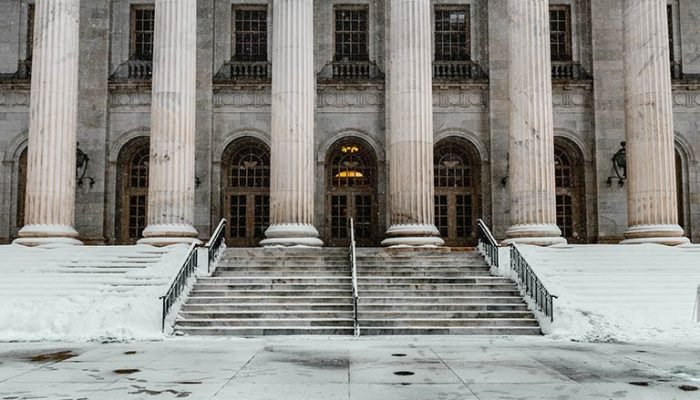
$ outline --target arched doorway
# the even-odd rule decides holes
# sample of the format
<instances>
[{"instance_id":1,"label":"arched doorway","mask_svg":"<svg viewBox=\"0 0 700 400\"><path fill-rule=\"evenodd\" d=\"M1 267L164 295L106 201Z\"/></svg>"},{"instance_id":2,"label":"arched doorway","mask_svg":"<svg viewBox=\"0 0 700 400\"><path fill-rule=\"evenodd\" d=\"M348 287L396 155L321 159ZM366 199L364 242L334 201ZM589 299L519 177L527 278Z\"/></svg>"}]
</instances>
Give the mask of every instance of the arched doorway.
<instances>
[{"instance_id":1,"label":"arched doorway","mask_svg":"<svg viewBox=\"0 0 700 400\"><path fill-rule=\"evenodd\" d=\"M250 247L257 246L264 237L269 224L270 212L270 150L268 146L259 140L251 138L244 138L235 141L228 146L224 152L222 162L222 209L228 222L227 245L237 247Z\"/></svg>"},{"instance_id":2,"label":"arched doorway","mask_svg":"<svg viewBox=\"0 0 700 400\"><path fill-rule=\"evenodd\" d=\"M685 192L684 188L683 159L679 150L676 147L675 152L676 182L677 192L678 223L685 231L686 236L690 236L685 221Z\"/></svg>"},{"instance_id":3,"label":"arched doorway","mask_svg":"<svg viewBox=\"0 0 700 400\"><path fill-rule=\"evenodd\" d=\"M25 218L25 204L26 198L27 176L28 149L26 147L20 155L18 166L17 194L16 225L16 232L24 226Z\"/></svg>"},{"instance_id":4,"label":"arched doorway","mask_svg":"<svg viewBox=\"0 0 700 400\"><path fill-rule=\"evenodd\" d=\"M480 161L477 150L467 139L452 137L439 141L434 148L435 220L435 224L447 246L471 246L477 244L476 225L481 212L480 179Z\"/></svg>"},{"instance_id":5,"label":"arched doorway","mask_svg":"<svg viewBox=\"0 0 700 400\"><path fill-rule=\"evenodd\" d=\"M147 223L150 143L148 137L139 137L128 142L120 152L118 159L117 204L116 216L117 240L119 244L135 244L141 237Z\"/></svg>"},{"instance_id":6,"label":"arched doorway","mask_svg":"<svg viewBox=\"0 0 700 400\"><path fill-rule=\"evenodd\" d=\"M556 214L557 224L561 231L563 236L570 243L587 243L585 192L585 182L583 157L577 146L565 139L556 138L554 145L555 177L556 193Z\"/></svg>"},{"instance_id":7,"label":"arched doorway","mask_svg":"<svg viewBox=\"0 0 700 400\"><path fill-rule=\"evenodd\" d=\"M348 246L350 241L349 220L353 218L355 230L355 238L358 246L376 246L378 242L377 229L377 196L376 192L377 178L377 158L372 148L366 141L356 138L345 138L336 142L329 150L326 161L327 188L326 203L326 230L325 241L328 246Z\"/></svg>"}]
</instances>

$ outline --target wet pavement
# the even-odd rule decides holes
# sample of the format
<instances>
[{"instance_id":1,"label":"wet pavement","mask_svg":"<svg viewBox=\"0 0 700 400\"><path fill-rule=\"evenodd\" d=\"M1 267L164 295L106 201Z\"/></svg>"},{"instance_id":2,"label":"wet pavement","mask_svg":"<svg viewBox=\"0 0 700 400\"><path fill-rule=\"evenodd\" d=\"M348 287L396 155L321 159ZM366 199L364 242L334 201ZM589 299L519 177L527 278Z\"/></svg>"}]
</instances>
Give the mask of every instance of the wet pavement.
<instances>
[{"instance_id":1,"label":"wet pavement","mask_svg":"<svg viewBox=\"0 0 700 400\"><path fill-rule=\"evenodd\" d=\"M616 399L653 400L700 399L700 344L674 343L612 344L588 344L554 341L541 337L402 337L348 338L288 337L257 339L201 339L177 338L159 342L112 343L0 343L0 400L36 399L67 399L130 400L134 399L331 400L339 399L384 400L404 399L408 400L585 399Z\"/></svg>"}]
</instances>

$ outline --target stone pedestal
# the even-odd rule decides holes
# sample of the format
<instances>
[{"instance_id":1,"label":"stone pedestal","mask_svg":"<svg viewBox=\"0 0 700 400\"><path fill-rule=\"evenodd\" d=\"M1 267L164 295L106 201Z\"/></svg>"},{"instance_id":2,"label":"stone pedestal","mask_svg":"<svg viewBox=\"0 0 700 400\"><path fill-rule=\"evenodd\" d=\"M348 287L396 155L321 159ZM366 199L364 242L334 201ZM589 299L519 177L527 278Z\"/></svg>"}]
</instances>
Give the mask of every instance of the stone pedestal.
<instances>
[{"instance_id":1,"label":"stone pedestal","mask_svg":"<svg viewBox=\"0 0 700 400\"><path fill-rule=\"evenodd\" d=\"M625 84L625 94L627 149L628 228L623 243L656 243L674 245L689 243L678 223L675 163L672 97L666 0L624 0Z\"/></svg>"},{"instance_id":2,"label":"stone pedestal","mask_svg":"<svg viewBox=\"0 0 700 400\"><path fill-rule=\"evenodd\" d=\"M556 224L556 206L554 168L553 121L549 21L549 0L508 0L508 21L504 28L508 29L510 46L509 65L509 177L510 211L511 227L506 231L507 238L506 243L520 243L540 245L549 245L566 242Z\"/></svg>"},{"instance_id":3,"label":"stone pedestal","mask_svg":"<svg viewBox=\"0 0 700 400\"><path fill-rule=\"evenodd\" d=\"M314 195L314 133L315 89L313 18L313 0L273 0L272 72L271 131L271 194L270 226L266 232L266 239L260 243L265 246L323 246L317 231L313 225Z\"/></svg>"},{"instance_id":4,"label":"stone pedestal","mask_svg":"<svg viewBox=\"0 0 700 400\"><path fill-rule=\"evenodd\" d=\"M77 231L73 228L75 209L77 106L79 49L79 0L37 0L36 5L34 55L31 88L26 204L25 212L26 224L19 232L19 238L14 243L26 245L80 244Z\"/></svg>"},{"instance_id":5,"label":"stone pedestal","mask_svg":"<svg viewBox=\"0 0 700 400\"><path fill-rule=\"evenodd\" d=\"M390 37L388 89L388 144L390 160L390 226L387 232L387 239L382 242L384 246L407 245L411 246L444 245L434 224L434 194L432 76L431 0L390 0Z\"/></svg>"},{"instance_id":6,"label":"stone pedestal","mask_svg":"<svg viewBox=\"0 0 700 400\"><path fill-rule=\"evenodd\" d=\"M197 241L197 232L194 227L195 153L196 81L196 20L197 6L194 0L155 0L155 28L151 117L149 196L148 201L148 223L139 244L164 245Z\"/></svg>"}]
</instances>

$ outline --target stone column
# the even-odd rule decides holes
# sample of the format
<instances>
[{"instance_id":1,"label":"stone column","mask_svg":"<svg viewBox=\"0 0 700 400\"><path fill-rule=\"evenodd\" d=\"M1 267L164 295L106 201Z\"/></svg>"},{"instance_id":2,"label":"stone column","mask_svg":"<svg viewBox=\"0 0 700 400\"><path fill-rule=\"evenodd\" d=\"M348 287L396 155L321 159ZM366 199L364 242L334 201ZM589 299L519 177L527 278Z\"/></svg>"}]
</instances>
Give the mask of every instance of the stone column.
<instances>
[{"instance_id":1,"label":"stone column","mask_svg":"<svg viewBox=\"0 0 700 400\"><path fill-rule=\"evenodd\" d=\"M675 245L689 242L678 223L674 144L672 98L666 0L624 0L625 92L627 151L628 229L625 235L627 239L622 243L657 243Z\"/></svg>"},{"instance_id":2,"label":"stone column","mask_svg":"<svg viewBox=\"0 0 700 400\"><path fill-rule=\"evenodd\" d=\"M553 125L549 16L549 0L508 0L509 62L509 175L510 215L511 225L506 233L509 242L548 245L565 242L556 223L556 208L554 168Z\"/></svg>"},{"instance_id":3,"label":"stone column","mask_svg":"<svg viewBox=\"0 0 700 400\"><path fill-rule=\"evenodd\" d=\"M271 130L271 195L270 226L266 232L267 239L260 243L266 246L293 246L297 245L316 246L323 245L313 224L314 196L314 134L315 86L313 19L313 0L274 0L273 5L272 73Z\"/></svg>"},{"instance_id":4,"label":"stone column","mask_svg":"<svg viewBox=\"0 0 700 400\"><path fill-rule=\"evenodd\" d=\"M77 107L79 47L79 0L37 0L36 5L34 55L31 88L26 206L25 211L26 224L19 232L19 238L14 242L25 245L62 244L83 244L75 238L79 235L73 227L75 210Z\"/></svg>"},{"instance_id":5,"label":"stone column","mask_svg":"<svg viewBox=\"0 0 700 400\"><path fill-rule=\"evenodd\" d=\"M197 241L197 232L193 226L194 220L196 84L196 21L197 4L192 0L155 0L155 25L151 120L149 193L148 206L148 223L139 244L166 245Z\"/></svg>"},{"instance_id":6,"label":"stone column","mask_svg":"<svg viewBox=\"0 0 700 400\"><path fill-rule=\"evenodd\" d=\"M387 232L387 239L381 243L386 246L403 245L415 246L444 244L434 223L433 122L432 93L432 59L431 0L391 0L389 4L390 10L388 98L388 137L390 180L390 226Z\"/></svg>"}]
</instances>

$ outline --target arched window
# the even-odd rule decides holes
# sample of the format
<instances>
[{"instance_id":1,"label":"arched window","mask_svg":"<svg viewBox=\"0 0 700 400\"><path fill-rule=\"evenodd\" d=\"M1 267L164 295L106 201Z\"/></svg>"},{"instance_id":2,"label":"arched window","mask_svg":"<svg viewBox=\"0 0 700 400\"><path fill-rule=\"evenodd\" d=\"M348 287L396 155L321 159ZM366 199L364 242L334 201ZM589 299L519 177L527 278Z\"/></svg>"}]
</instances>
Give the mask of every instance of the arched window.
<instances>
[{"instance_id":1,"label":"arched window","mask_svg":"<svg viewBox=\"0 0 700 400\"><path fill-rule=\"evenodd\" d=\"M436 143L434 151L435 220L435 225L448 246L457 246L474 245L476 238L476 226L480 213L480 163L477 151L471 143L465 139L459 138L448 138Z\"/></svg>"},{"instance_id":2,"label":"arched window","mask_svg":"<svg viewBox=\"0 0 700 400\"><path fill-rule=\"evenodd\" d=\"M350 217L354 222L356 239L359 245L364 246L376 245L377 238L376 197L376 182L377 160L372 148L369 144L359 138L346 138L340 140L333 145L329 151L326 164L327 178L326 215L327 215L326 244L333 246L346 246L350 240L348 226Z\"/></svg>"},{"instance_id":3,"label":"arched window","mask_svg":"<svg viewBox=\"0 0 700 400\"><path fill-rule=\"evenodd\" d=\"M19 157L17 183L17 194L16 225L17 230L21 229L24 225L25 221L25 206L27 182L27 165L28 149L25 148Z\"/></svg>"},{"instance_id":4,"label":"arched window","mask_svg":"<svg viewBox=\"0 0 700 400\"><path fill-rule=\"evenodd\" d=\"M119 168L117 199L117 234L118 242L122 244L132 244L140 239L147 224L149 165L150 149L149 139L145 137L139 137L126 144L120 153L118 162Z\"/></svg>"},{"instance_id":5,"label":"arched window","mask_svg":"<svg viewBox=\"0 0 700 400\"><path fill-rule=\"evenodd\" d=\"M224 172L223 177L223 204L224 216L229 222L227 240L228 245L242 247L255 246L262 240L269 225L270 207L270 151L267 145L256 139L246 138L235 141L229 145L223 155Z\"/></svg>"},{"instance_id":6,"label":"arched window","mask_svg":"<svg viewBox=\"0 0 700 400\"><path fill-rule=\"evenodd\" d=\"M556 212L557 224L562 232L562 236L572 243L583 243L587 242L586 226L585 183L583 156L576 145L563 138L555 138L554 154L555 170L556 202Z\"/></svg>"}]
</instances>

